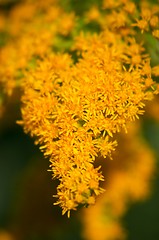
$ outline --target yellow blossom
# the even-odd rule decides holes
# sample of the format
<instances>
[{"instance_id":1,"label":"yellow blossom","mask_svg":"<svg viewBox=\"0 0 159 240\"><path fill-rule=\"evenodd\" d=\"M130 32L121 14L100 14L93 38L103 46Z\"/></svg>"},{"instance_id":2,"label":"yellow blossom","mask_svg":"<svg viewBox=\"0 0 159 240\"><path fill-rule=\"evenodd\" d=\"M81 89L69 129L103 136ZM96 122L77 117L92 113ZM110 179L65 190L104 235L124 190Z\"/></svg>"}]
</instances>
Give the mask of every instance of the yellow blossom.
<instances>
[{"instance_id":1,"label":"yellow blossom","mask_svg":"<svg viewBox=\"0 0 159 240\"><path fill-rule=\"evenodd\" d=\"M155 15L151 17L153 18L150 19L150 23L151 27L153 27L154 28L159 26L159 20L158 16Z\"/></svg>"},{"instance_id":2,"label":"yellow blossom","mask_svg":"<svg viewBox=\"0 0 159 240\"><path fill-rule=\"evenodd\" d=\"M154 67L153 66L152 71L153 75L158 76L159 76L159 65L158 65Z\"/></svg>"},{"instance_id":3,"label":"yellow blossom","mask_svg":"<svg viewBox=\"0 0 159 240\"><path fill-rule=\"evenodd\" d=\"M159 39L159 29L155 29L157 30L153 30L152 34L155 38Z\"/></svg>"},{"instance_id":4,"label":"yellow blossom","mask_svg":"<svg viewBox=\"0 0 159 240\"><path fill-rule=\"evenodd\" d=\"M86 14L86 20L87 22L92 21L99 21L99 19L101 15L101 14L98 8L96 7L98 6L94 6L90 8L90 9Z\"/></svg>"},{"instance_id":5,"label":"yellow blossom","mask_svg":"<svg viewBox=\"0 0 159 240\"><path fill-rule=\"evenodd\" d=\"M147 19L141 19L139 20L137 19L136 23L133 24L133 26L138 26L136 27L140 28L142 33L145 31L149 31L148 30L149 25Z\"/></svg>"},{"instance_id":6,"label":"yellow blossom","mask_svg":"<svg viewBox=\"0 0 159 240\"><path fill-rule=\"evenodd\" d=\"M84 51L79 49L82 56L76 64L72 65L71 58L67 55L52 56L52 58L45 58L39 63L39 67L35 69L24 85L23 107L22 111L24 130L37 138L36 143L41 144L41 149L45 155L50 157L51 166L53 173L53 177L58 178L60 183L57 189L57 202L63 209L62 214L67 212L70 217L70 211L77 209L79 204L86 205L93 203L96 196L98 196L103 191L98 183L104 179L98 168L94 168L94 162L97 156L109 157L114 150L117 144L113 139L115 133L127 128L126 127L127 123L138 118L138 115L143 114L144 101L148 99L154 94L148 90L155 83L151 80L146 85L145 83L150 77L149 71L145 70L142 73L142 67L147 69L149 65L148 60L145 66L145 55L140 54L140 63L134 62L132 67L127 70L124 64L124 58L133 59L137 51L139 53L143 51L141 46L136 45L135 51L129 51L135 42L129 45L121 43L121 50L116 42L112 45L106 44L105 34L98 35L100 36L95 35L90 38L85 38L85 44Z\"/></svg>"},{"instance_id":7,"label":"yellow blossom","mask_svg":"<svg viewBox=\"0 0 159 240\"><path fill-rule=\"evenodd\" d=\"M62 14L62 16L60 17L59 26L59 30L58 28L59 33L65 36L69 34L72 30L74 27L76 19L74 13L69 13L71 14Z\"/></svg>"}]
</instances>

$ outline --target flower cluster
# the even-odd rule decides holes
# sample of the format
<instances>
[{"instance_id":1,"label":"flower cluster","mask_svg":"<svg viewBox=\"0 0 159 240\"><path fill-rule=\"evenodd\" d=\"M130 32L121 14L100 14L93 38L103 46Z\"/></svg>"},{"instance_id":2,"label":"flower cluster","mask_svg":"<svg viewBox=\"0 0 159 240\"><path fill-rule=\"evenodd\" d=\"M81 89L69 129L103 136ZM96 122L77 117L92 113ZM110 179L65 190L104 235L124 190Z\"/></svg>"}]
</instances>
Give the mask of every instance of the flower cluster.
<instances>
[{"instance_id":1,"label":"flower cluster","mask_svg":"<svg viewBox=\"0 0 159 240\"><path fill-rule=\"evenodd\" d=\"M26 132L30 132L32 136L38 137L36 141L41 145L41 149L45 155L50 157L53 176L59 179L60 183L57 189L58 204L63 208L63 213L68 212L68 216L71 209L76 209L79 204L85 205L90 204L95 202L95 196L100 194L102 190L99 186L99 181L104 180L98 168L94 168L93 165L96 157L100 155L105 158L111 154L117 144L114 138L114 134L121 131L122 127L126 130L127 123L133 120L143 113L143 108L146 100L152 99L154 92L154 83L151 77L149 61L144 54L140 53L140 64L132 63L134 55L132 50L134 45L140 49L136 42L130 40L129 45L124 43L106 43L106 38L107 34L104 31L101 35L97 35L86 38L83 41L81 53L82 56L75 65L68 55L53 56L46 60L44 59L39 65L26 79L24 95L22 99L24 105L22 110L23 124ZM79 46L82 39L78 38L75 47ZM126 63L131 65L127 68Z\"/></svg>"},{"instance_id":2,"label":"flower cluster","mask_svg":"<svg viewBox=\"0 0 159 240\"><path fill-rule=\"evenodd\" d=\"M110 157L117 144L117 134L123 129L127 132L127 124L143 114L146 101L153 99L154 94L158 94L158 85L152 80L152 74L157 75L158 68L151 68L151 59L144 45L144 38L140 40L140 33L136 27L140 28L141 32L152 30L152 35L158 38L158 9L155 5L151 7L146 5L138 7L134 2L121 0L117 1L111 0L102 2L102 8L93 6L77 17L74 11L65 12L56 0L36 1L26 0L11 10L7 17L3 16L1 29L7 29L5 34L9 36L1 50L0 57L2 64L0 68L1 82L5 93L11 95L15 87L20 87L22 94L22 120L18 122L23 125L25 132L36 138L35 143L39 145L45 156L49 158L51 163L50 167L54 178L60 180L55 197L59 198L56 203L62 207L62 213L70 215L70 210L76 210L79 205L87 206L95 203L96 196L104 191L99 182L105 180L99 167L95 167L95 161L98 156ZM7 18L12 22L9 26ZM136 21L132 15L136 16ZM143 21L147 21L144 26Z\"/></svg>"}]
</instances>

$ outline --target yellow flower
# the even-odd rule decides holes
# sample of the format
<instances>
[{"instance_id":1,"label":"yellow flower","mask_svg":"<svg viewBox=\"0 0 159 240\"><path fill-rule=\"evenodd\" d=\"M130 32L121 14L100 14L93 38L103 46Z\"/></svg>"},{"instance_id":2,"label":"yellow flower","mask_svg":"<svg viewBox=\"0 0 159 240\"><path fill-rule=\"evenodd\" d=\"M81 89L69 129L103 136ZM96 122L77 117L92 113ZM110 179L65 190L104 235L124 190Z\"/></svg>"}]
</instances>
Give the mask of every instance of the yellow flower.
<instances>
[{"instance_id":1,"label":"yellow flower","mask_svg":"<svg viewBox=\"0 0 159 240\"><path fill-rule=\"evenodd\" d=\"M103 192L99 183L104 180L99 168L94 168L94 163L97 156L109 157L118 143L114 140L115 133L119 132L123 129L127 130L126 125L143 113L144 102L153 96L153 91L149 89L154 85L153 81L148 70L150 66L146 56L141 53L145 50L133 40L129 40L129 44L121 42L112 44L106 42L106 34L102 33L101 35L95 35L91 37L85 37L84 44L84 50L79 49L82 56L77 63L73 65L69 55L55 55L42 61L37 69L35 69L24 85L23 107L22 111L24 130L37 138L36 143L41 145L41 149L45 155L50 157L51 167L54 177L59 179L60 183L57 189L57 202L62 208L62 214L68 213L70 217L70 211L77 209L78 205L86 205L93 204L96 196ZM140 62L131 62L137 52L140 57ZM125 59L133 64L127 70L124 64ZM77 43L76 48L81 45Z\"/></svg>"},{"instance_id":2,"label":"yellow flower","mask_svg":"<svg viewBox=\"0 0 159 240\"><path fill-rule=\"evenodd\" d=\"M151 17L153 18L150 19L150 26L154 28L159 26L159 20L158 16L155 15Z\"/></svg>"},{"instance_id":3,"label":"yellow flower","mask_svg":"<svg viewBox=\"0 0 159 240\"><path fill-rule=\"evenodd\" d=\"M158 65L152 68L152 74L155 76L159 76L159 65Z\"/></svg>"},{"instance_id":4,"label":"yellow flower","mask_svg":"<svg viewBox=\"0 0 159 240\"><path fill-rule=\"evenodd\" d=\"M132 24L132 26L136 26L141 29L142 34L144 31L148 31L149 25L148 20L143 18L144 19L138 19L137 18L136 23Z\"/></svg>"},{"instance_id":5,"label":"yellow flower","mask_svg":"<svg viewBox=\"0 0 159 240\"><path fill-rule=\"evenodd\" d=\"M96 7L98 6L93 6L89 9L90 10L86 12L86 21L88 22L93 21L97 21L98 23L101 14L98 8Z\"/></svg>"},{"instance_id":6,"label":"yellow flower","mask_svg":"<svg viewBox=\"0 0 159 240\"><path fill-rule=\"evenodd\" d=\"M75 14L73 13L68 13L70 14L63 13L59 20L59 25L58 32L63 35L65 36L69 34L73 29L75 25L76 19Z\"/></svg>"},{"instance_id":7,"label":"yellow flower","mask_svg":"<svg viewBox=\"0 0 159 240\"><path fill-rule=\"evenodd\" d=\"M157 30L153 30L152 34L155 38L159 39L159 29L155 29Z\"/></svg>"}]
</instances>

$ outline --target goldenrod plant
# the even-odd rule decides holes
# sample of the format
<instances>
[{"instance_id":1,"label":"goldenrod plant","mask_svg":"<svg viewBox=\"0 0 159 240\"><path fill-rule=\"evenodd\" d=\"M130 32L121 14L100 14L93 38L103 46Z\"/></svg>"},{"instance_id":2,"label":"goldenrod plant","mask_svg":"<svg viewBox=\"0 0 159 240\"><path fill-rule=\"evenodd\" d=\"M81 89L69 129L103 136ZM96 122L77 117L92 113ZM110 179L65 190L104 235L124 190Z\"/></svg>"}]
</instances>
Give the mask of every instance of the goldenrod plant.
<instances>
[{"instance_id":1,"label":"goldenrod plant","mask_svg":"<svg viewBox=\"0 0 159 240\"><path fill-rule=\"evenodd\" d=\"M54 203L62 208L62 214L66 213L70 218L70 211L75 210L82 206L94 205L84 211L85 235L88 240L125 238L119 222L125 210L129 199L136 200L145 197L149 189L149 181L153 173L155 161L148 147L143 143L139 144L140 140L129 125L136 125L135 121L139 122L140 116L144 114L147 102L153 102L154 96L159 93L158 77L159 73L159 59L154 53L159 44L159 4L146 0L139 1L125 0L82 1L60 0L24 0L2 10L0 17L0 31L2 38L0 42L0 83L1 87L0 98L0 117L3 118L3 110L5 106L5 99L12 97L14 91L19 91L21 98L20 104L21 114L21 119L17 119L17 124L21 125L26 133L33 137L46 158L50 161L50 170L59 183ZM93 217L95 221L91 224L87 224L88 219ZM111 158L114 166L109 167ZM102 210L106 204L110 207ZM108 169L102 168L108 164ZM111 179L107 182L108 175ZM118 195L115 194L118 188Z\"/></svg>"}]
</instances>

